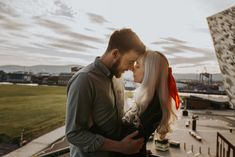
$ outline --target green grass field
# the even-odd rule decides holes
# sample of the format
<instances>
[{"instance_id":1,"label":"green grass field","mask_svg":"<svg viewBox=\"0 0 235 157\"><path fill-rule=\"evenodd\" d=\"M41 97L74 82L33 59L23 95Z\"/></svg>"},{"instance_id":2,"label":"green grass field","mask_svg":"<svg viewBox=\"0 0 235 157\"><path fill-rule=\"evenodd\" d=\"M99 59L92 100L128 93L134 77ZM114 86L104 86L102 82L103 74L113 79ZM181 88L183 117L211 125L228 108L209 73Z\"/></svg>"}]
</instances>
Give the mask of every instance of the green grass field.
<instances>
[{"instance_id":1,"label":"green grass field","mask_svg":"<svg viewBox=\"0 0 235 157\"><path fill-rule=\"evenodd\" d=\"M128 98L133 98L134 94L133 91L130 91L126 90L125 93L125 97Z\"/></svg>"},{"instance_id":2,"label":"green grass field","mask_svg":"<svg viewBox=\"0 0 235 157\"><path fill-rule=\"evenodd\" d=\"M52 130L59 127L64 125L66 101L66 87L42 86L35 86L9 85L0 85L0 142L7 142L18 141L23 128L25 131L25 137L27 140L31 140Z\"/></svg>"}]
</instances>

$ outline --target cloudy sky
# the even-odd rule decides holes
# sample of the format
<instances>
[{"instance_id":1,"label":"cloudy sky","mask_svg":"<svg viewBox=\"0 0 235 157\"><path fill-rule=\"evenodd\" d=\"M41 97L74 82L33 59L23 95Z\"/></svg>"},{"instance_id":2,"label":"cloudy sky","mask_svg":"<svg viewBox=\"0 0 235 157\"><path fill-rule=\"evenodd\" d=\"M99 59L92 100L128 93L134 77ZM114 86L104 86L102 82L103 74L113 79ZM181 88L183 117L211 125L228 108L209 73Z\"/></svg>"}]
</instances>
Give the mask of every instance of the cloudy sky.
<instances>
[{"instance_id":1,"label":"cloudy sky","mask_svg":"<svg viewBox=\"0 0 235 157\"><path fill-rule=\"evenodd\" d=\"M131 28L137 33L149 49L157 50L162 52L168 57L174 72L179 73L197 73L205 71L213 73L220 72L211 37L208 28L206 17L210 16L235 5L235 0L115 0L19 0L0 0L0 65L21 65L25 66L38 65L64 65L73 64L86 65L92 62L96 56L102 55L106 48L109 37L114 30L126 27Z\"/></svg>"}]
</instances>

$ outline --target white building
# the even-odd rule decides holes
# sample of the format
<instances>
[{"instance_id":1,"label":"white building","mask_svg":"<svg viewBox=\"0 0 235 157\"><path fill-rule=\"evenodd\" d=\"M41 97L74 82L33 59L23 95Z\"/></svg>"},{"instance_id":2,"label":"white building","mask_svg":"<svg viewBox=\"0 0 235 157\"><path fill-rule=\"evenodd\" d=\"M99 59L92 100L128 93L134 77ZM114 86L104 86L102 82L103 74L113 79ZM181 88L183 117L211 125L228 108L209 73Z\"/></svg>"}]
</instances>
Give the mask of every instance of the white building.
<instances>
[{"instance_id":1,"label":"white building","mask_svg":"<svg viewBox=\"0 0 235 157\"><path fill-rule=\"evenodd\" d=\"M215 50L218 60L221 72L223 75L224 83L224 87L228 96L229 96L231 108L235 109L235 19L235 6L228 9L207 18L207 19Z\"/></svg>"}]
</instances>

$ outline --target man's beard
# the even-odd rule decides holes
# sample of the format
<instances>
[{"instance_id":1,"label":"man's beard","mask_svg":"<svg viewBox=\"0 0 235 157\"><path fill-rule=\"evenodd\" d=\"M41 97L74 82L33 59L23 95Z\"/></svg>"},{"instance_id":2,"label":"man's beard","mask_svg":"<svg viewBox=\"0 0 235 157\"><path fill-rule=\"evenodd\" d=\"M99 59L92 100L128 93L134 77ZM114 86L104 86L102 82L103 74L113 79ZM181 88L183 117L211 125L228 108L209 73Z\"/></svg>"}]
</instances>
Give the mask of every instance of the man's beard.
<instances>
[{"instance_id":1,"label":"man's beard","mask_svg":"<svg viewBox=\"0 0 235 157\"><path fill-rule=\"evenodd\" d=\"M121 74L118 69L121 61L121 57L116 61L117 62L113 64L110 70L111 74L118 78L122 77L121 76Z\"/></svg>"}]
</instances>

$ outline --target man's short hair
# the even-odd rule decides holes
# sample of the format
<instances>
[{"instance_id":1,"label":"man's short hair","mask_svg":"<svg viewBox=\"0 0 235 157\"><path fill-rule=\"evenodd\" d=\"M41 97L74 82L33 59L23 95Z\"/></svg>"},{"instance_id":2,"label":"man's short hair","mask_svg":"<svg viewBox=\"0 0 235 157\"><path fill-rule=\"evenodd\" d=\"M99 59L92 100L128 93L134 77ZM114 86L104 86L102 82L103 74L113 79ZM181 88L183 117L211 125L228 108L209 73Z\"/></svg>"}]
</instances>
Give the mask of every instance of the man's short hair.
<instances>
[{"instance_id":1,"label":"man's short hair","mask_svg":"<svg viewBox=\"0 0 235 157\"><path fill-rule=\"evenodd\" d=\"M145 52L146 48L142 41L139 38L136 33L132 31L132 30L128 28L124 28L124 29L114 31L110 38L107 49L106 48L106 53L110 52L113 49L117 49L121 52L119 53L125 53L127 51L134 50L140 54L143 54Z\"/></svg>"}]
</instances>

